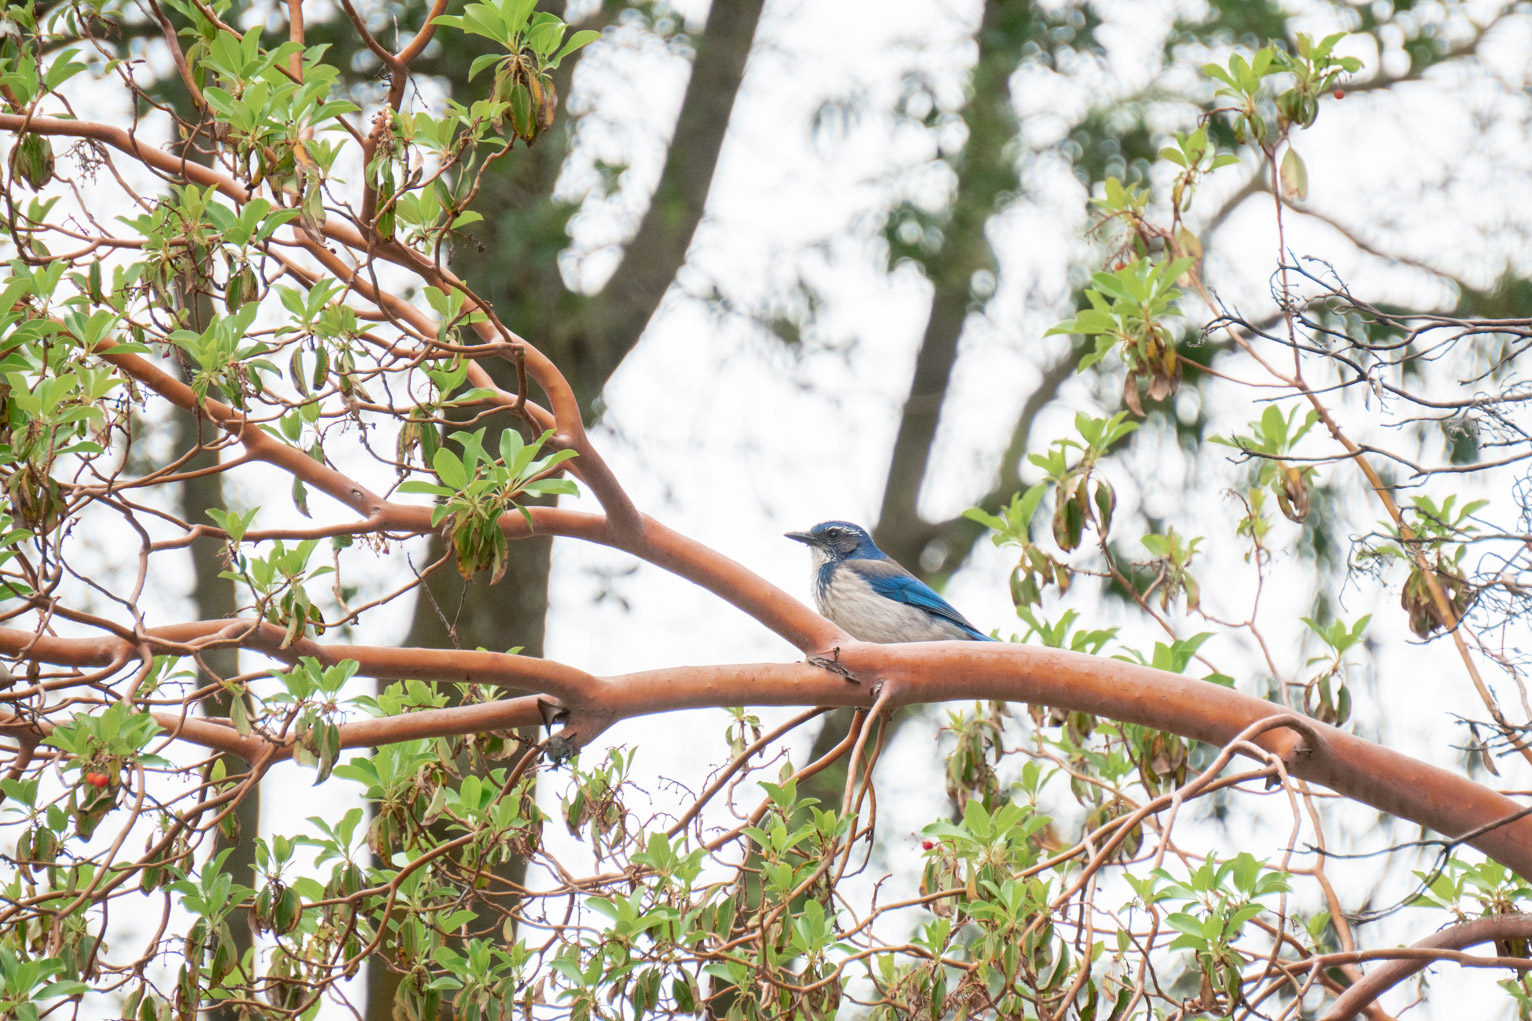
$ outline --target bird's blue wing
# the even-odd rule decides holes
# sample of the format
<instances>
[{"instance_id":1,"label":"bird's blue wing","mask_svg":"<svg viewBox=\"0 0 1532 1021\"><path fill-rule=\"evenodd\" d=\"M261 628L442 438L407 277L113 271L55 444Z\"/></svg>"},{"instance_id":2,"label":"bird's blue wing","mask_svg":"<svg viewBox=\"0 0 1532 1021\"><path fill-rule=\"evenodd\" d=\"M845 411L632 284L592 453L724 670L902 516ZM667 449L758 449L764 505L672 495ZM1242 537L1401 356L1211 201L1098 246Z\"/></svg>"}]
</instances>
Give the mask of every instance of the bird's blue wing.
<instances>
[{"instance_id":1,"label":"bird's blue wing","mask_svg":"<svg viewBox=\"0 0 1532 1021\"><path fill-rule=\"evenodd\" d=\"M860 560L848 562L846 566L854 565L857 572L879 596L915 607L953 623L975 640L995 640L977 629L958 611L927 585L892 560Z\"/></svg>"}]
</instances>

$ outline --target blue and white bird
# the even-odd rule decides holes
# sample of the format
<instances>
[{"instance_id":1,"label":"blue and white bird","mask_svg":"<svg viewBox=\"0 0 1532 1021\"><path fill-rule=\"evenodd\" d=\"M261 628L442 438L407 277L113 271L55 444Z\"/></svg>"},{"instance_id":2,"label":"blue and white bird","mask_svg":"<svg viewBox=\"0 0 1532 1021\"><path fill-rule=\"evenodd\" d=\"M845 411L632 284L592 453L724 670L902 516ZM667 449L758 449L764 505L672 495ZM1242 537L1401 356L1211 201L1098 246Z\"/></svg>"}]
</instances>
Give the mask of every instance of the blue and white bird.
<instances>
[{"instance_id":1,"label":"blue and white bird","mask_svg":"<svg viewBox=\"0 0 1532 1021\"><path fill-rule=\"evenodd\" d=\"M820 523L806 532L787 532L784 536L808 545L813 554L813 595L819 612L858 640L876 643L893 643L950 640L995 641L975 628L967 619L932 589L882 552L864 528L848 522L831 520Z\"/></svg>"}]
</instances>

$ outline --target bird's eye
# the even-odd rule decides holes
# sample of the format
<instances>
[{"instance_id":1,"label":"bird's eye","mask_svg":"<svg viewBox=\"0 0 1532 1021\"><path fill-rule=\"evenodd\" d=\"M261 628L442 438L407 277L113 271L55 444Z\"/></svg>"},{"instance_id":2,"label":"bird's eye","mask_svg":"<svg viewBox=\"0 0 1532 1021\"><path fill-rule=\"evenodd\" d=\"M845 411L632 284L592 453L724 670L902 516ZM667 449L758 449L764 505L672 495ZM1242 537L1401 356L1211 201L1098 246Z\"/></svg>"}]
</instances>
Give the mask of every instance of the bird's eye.
<instances>
[{"instance_id":1,"label":"bird's eye","mask_svg":"<svg viewBox=\"0 0 1532 1021\"><path fill-rule=\"evenodd\" d=\"M844 534L842 530L838 528L834 528L827 530L826 535L828 538L835 539L839 538Z\"/></svg>"}]
</instances>

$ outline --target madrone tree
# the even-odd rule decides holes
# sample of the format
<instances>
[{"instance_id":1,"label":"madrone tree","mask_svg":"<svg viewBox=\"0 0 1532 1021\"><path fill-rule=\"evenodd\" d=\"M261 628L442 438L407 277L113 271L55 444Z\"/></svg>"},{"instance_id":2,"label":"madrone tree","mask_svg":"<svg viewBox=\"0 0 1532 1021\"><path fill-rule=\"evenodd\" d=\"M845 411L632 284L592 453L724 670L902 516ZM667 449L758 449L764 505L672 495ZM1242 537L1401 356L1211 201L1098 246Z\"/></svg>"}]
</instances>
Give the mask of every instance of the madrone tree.
<instances>
[{"instance_id":1,"label":"madrone tree","mask_svg":"<svg viewBox=\"0 0 1532 1021\"><path fill-rule=\"evenodd\" d=\"M1524 799L1358 736L1352 678L1370 621L1315 617L1308 625L1329 654L1295 668L1267 642L1258 609L1267 582L1292 585L1273 546L1322 513L1330 535L1354 534L1352 566L1391 578L1410 630L1452 647L1484 710L1471 724L1475 762L1521 772L1531 710L1496 697L1519 673L1525 513L1493 518L1469 486L1493 488L1528 455L1519 367L1532 319L1477 320L1380 306L1352 293L1324 264L1273 251L1274 314L1255 319L1224 308L1204 278L1199 238L1184 217L1204 177L1241 162L1269 179L1278 236L1308 177L1292 141L1361 64L1336 55L1339 36L1230 54L1205 69L1217 94L1198 124L1165 140L1166 194L1111 179L1095 204L1110 251L1061 333L1082 339L1077 367L1115 380L1121 404L1030 455L1040 481L979 522L1017 558L1010 584L1023 630L1012 643L860 644L745 567L643 515L587 434L577 393L545 351L450 268L487 168L522 154L559 116L552 72L589 38L524 0L438 5L397 45L351 27L388 71L387 101L367 111L335 93L339 72L306 37L301 4L285 7L287 41L228 24L222 2L150 2L190 117L149 100L92 7L10 7L0 60L8 264L0 304L5 512L0 534L4 874L0 876L0 1006L9 1016L306 1017L359 995L350 981L368 961L399 975L395 1016L914 1018L1383 1017L1377 997L1432 963L1504 969L1507 1003L1526 1017L1532 829ZM612 677L510 650L360 646L346 640L352 626L441 573L497 579L533 534L606 544L693 581L797 646L798 662L691 664ZM1164 524L1128 537L1112 476L1143 415L1171 397L1192 370L1243 396L1250 422L1207 447L1247 466L1227 527L1259 582L1241 618L1217 617L1198 539ZM1337 798L1419 825L1428 839L1379 853L1423 856L1410 948L1358 939L1363 893L1331 883L1325 825ZM922 871L872 880L890 719L910 706L953 702L944 745L947 799L922 830ZM645 813L629 802L630 751L587 762L578 754L617 720L698 707L732 708L709 773L689 778L675 805ZM293 757L320 783L354 785L368 809L234 836L236 808L272 766ZM166 620L162 603L188 547L213 537L244 604L227 619ZM412 68L437 33L478 35L496 48L474 61L479 96L433 103L411 85ZM1071 584L1115 591L1165 635L1142 651L1052 603ZM1277 847L1211 840L1198 815L1258 801L1281 804L1291 836ZM169 488L199 474L253 475L272 497L187 520ZM847 736L813 761L791 762L778 747L835 706L857 710ZM135 113L121 122L91 118L65 86L88 75L127 89ZM533 784L556 769L561 821L589 845L589 861L561 860ZM1265 665L1226 674L1203 648L1215 633L1246 638ZM254 848L253 888L226 873L218 833ZM837 797L808 799L804 782L839 764L847 777ZM593 513L531 499L590 494ZM356 676L387 682L376 696L346 697ZM391 584L375 591L355 581L381 563ZM417 563L426 536L441 537L443 556ZM759 707L796 708L768 729Z\"/></svg>"}]
</instances>

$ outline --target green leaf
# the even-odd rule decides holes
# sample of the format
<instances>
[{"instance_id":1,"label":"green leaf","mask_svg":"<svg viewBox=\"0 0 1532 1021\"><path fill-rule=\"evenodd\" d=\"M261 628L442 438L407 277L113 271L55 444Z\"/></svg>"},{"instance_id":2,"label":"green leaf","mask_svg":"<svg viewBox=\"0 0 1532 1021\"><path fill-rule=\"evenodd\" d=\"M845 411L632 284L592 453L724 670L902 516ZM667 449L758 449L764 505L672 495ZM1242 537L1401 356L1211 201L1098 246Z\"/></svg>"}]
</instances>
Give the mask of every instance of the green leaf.
<instances>
[{"instance_id":1,"label":"green leaf","mask_svg":"<svg viewBox=\"0 0 1532 1021\"><path fill-rule=\"evenodd\" d=\"M507 59L503 54L492 53L482 55L476 58L471 65L467 81L472 81L482 69Z\"/></svg>"},{"instance_id":2,"label":"green leaf","mask_svg":"<svg viewBox=\"0 0 1532 1021\"><path fill-rule=\"evenodd\" d=\"M1302 200L1308 196L1308 176L1304 162L1293 147L1289 146L1280 164L1279 175L1283 191L1291 198Z\"/></svg>"},{"instance_id":3,"label":"green leaf","mask_svg":"<svg viewBox=\"0 0 1532 1021\"><path fill-rule=\"evenodd\" d=\"M512 89L509 97L513 132L519 137L528 139L535 135L537 126L530 93L524 84L518 83Z\"/></svg>"},{"instance_id":4,"label":"green leaf","mask_svg":"<svg viewBox=\"0 0 1532 1021\"><path fill-rule=\"evenodd\" d=\"M568 38L564 44L549 62L549 67L556 69L565 57L601 37L601 33L594 30L587 29L578 31Z\"/></svg>"},{"instance_id":5,"label":"green leaf","mask_svg":"<svg viewBox=\"0 0 1532 1021\"><path fill-rule=\"evenodd\" d=\"M408 480L398 485L397 492L436 496L453 496L459 491L450 488L421 480Z\"/></svg>"},{"instance_id":6,"label":"green leaf","mask_svg":"<svg viewBox=\"0 0 1532 1021\"><path fill-rule=\"evenodd\" d=\"M565 479L546 479L528 483L522 487L522 491L542 495L578 495L579 491L577 484L573 480Z\"/></svg>"},{"instance_id":7,"label":"green leaf","mask_svg":"<svg viewBox=\"0 0 1532 1021\"><path fill-rule=\"evenodd\" d=\"M515 428L506 428L501 432L499 442L499 452L503 464L514 473L516 470L513 466L521 456L526 446L524 441ZM535 445L533 451L535 456Z\"/></svg>"},{"instance_id":8,"label":"green leaf","mask_svg":"<svg viewBox=\"0 0 1532 1021\"><path fill-rule=\"evenodd\" d=\"M455 491L461 491L466 488L470 480L462 460L448 448L439 448L433 458L432 465L433 469L445 485Z\"/></svg>"},{"instance_id":9,"label":"green leaf","mask_svg":"<svg viewBox=\"0 0 1532 1021\"><path fill-rule=\"evenodd\" d=\"M962 512L962 517L980 524L994 531L1003 531L1006 527L1006 523L1002 518L988 513L978 507L969 507Z\"/></svg>"}]
</instances>

